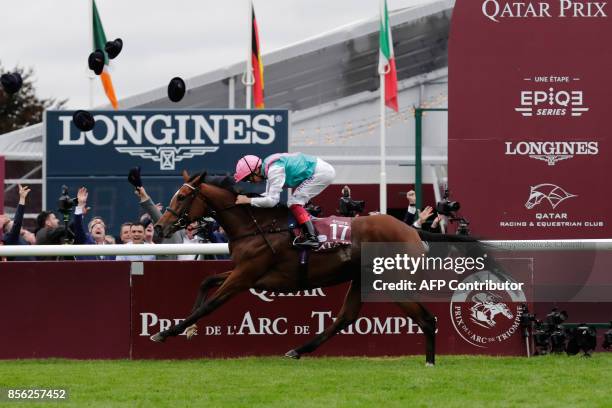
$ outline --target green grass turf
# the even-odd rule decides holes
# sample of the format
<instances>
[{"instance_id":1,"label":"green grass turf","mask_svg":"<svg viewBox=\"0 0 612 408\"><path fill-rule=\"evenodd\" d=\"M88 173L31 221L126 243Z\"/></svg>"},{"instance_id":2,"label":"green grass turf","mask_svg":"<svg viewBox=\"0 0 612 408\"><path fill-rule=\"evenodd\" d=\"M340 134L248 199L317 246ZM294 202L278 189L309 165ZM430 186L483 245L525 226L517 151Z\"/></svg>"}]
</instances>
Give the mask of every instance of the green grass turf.
<instances>
[{"instance_id":1,"label":"green grass turf","mask_svg":"<svg viewBox=\"0 0 612 408\"><path fill-rule=\"evenodd\" d=\"M436 368L425 368L423 356L399 358L325 358L307 357L297 361L281 358L253 358L218 360L161 361L100 361L42 360L0 361L0 387L68 387L70 394L68 401L59 403L27 403L3 402L0 406L79 407L197 407L216 406L245 407L320 407L324 406L411 407L427 406L462 407L612 407L612 353L597 353L591 359L561 355L530 358L513 358L466 356L439 356Z\"/></svg>"}]
</instances>

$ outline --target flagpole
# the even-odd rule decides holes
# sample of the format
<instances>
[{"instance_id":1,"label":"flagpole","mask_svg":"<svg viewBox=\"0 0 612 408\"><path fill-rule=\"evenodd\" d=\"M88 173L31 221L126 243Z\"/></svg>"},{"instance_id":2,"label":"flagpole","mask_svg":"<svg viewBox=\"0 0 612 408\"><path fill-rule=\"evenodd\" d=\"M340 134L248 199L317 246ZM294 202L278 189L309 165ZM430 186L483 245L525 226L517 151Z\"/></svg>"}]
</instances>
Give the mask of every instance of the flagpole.
<instances>
[{"instance_id":1,"label":"flagpole","mask_svg":"<svg viewBox=\"0 0 612 408\"><path fill-rule=\"evenodd\" d=\"M94 38L93 10L94 0L89 0L89 12L90 38L90 50L93 50ZM92 71L88 69L89 85L89 107L93 109L94 101L94 96L93 98L94 90L94 86L95 76Z\"/></svg>"},{"instance_id":2,"label":"flagpole","mask_svg":"<svg viewBox=\"0 0 612 408\"><path fill-rule=\"evenodd\" d=\"M248 31L249 33L248 38L249 38L247 50L247 60L246 73L243 82L245 86L246 90L246 100L245 105L246 109L251 109L252 91L253 80L252 55L252 45L253 37L252 39L253 25L252 27L253 21L252 17L253 15L253 7L252 0L248 0L248 22L249 20Z\"/></svg>"},{"instance_id":3,"label":"flagpole","mask_svg":"<svg viewBox=\"0 0 612 408\"><path fill-rule=\"evenodd\" d=\"M383 67L379 67L380 88L380 186L379 188L380 194L379 200L380 214L387 214L387 194L386 171L386 125L385 115L386 111L385 106L385 72L387 66ZM385 0L380 0L380 21L384 21L384 4Z\"/></svg>"}]
</instances>

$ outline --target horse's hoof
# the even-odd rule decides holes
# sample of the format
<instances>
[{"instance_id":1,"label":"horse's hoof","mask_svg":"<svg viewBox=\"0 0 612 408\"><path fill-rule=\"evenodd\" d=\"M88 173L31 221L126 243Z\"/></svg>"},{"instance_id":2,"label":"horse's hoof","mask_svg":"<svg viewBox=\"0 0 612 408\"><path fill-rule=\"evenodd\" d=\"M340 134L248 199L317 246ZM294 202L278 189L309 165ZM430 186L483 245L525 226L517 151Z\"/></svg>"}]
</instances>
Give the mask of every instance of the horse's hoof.
<instances>
[{"instance_id":1,"label":"horse's hoof","mask_svg":"<svg viewBox=\"0 0 612 408\"><path fill-rule=\"evenodd\" d=\"M161 332L154 335L150 336L150 340L151 340L154 342L162 343L165 342L166 338L165 337L161 335Z\"/></svg>"},{"instance_id":2,"label":"horse's hoof","mask_svg":"<svg viewBox=\"0 0 612 408\"><path fill-rule=\"evenodd\" d=\"M300 359L301 356L300 355L296 350L290 350L284 355L287 357L294 359Z\"/></svg>"},{"instance_id":3,"label":"horse's hoof","mask_svg":"<svg viewBox=\"0 0 612 408\"><path fill-rule=\"evenodd\" d=\"M435 367L435 364L430 362L426 362L425 366L429 368L431 368Z\"/></svg>"},{"instance_id":4,"label":"horse's hoof","mask_svg":"<svg viewBox=\"0 0 612 408\"><path fill-rule=\"evenodd\" d=\"M187 339L190 340L195 336L196 336L198 332L197 327L198 326L194 324L194 325L188 327L185 332L186 336Z\"/></svg>"}]
</instances>

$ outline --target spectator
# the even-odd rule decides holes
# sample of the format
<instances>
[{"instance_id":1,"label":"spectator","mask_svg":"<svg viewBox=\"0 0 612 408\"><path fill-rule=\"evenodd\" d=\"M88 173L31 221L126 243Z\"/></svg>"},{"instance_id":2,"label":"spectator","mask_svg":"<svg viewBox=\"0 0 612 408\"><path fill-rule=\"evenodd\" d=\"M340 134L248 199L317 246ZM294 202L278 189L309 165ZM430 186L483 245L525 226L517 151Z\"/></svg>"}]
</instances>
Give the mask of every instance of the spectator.
<instances>
[{"instance_id":1,"label":"spectator","mask_svg":"<svg viewBox=\"0 0 612 408\"><path fill-rule=\"evenodd\" d=\"M22 228L26 199L30 191L30 189L26 186L18 185L19 189L19 201L16 210L14 221L5 222L2 228L4 234L2 240L5 245L30 245L36 243L32 233ZM8 258L8 260L29 261L35 260L35 257L20 257L16 258Z\"/></svg>"},{"instance_id":2,"label":"spectator","mask_svg":"<svg viewBox=\"0 0 612 408\"><path fill-rule=\"evenodd\" d=\"M193 222L187 226L184 233L180 235L182 239L182 243L187 244L196 243L200 243L200 238L195 234L198 232L199 224L198 222ZM199 257L195 254L184 254L182 255L178 255L177 258L179 260L195 260Z\"/></svg>"},{"instance_id":3,"label":"spectator","mask_svg":"<svg viewBox=\"0 0 612 408\"><path fill-rule=\"evenodd\" d=\"M121 225L120 232L120 237L121 244L126 244L130 242L131 242L131 229L132 223L130 222L126 222Z\"/></svg>"},{"instance_id":4,"label":"spectator","mask_svg":"<svg viewBox=\"0 0 612 408\"><path fill-rule=\"evenodd\" d=\"M154 229L154 225L161 217L161 210L152 200L148 195L144 187L136 187L135 193L139 198L139 204L146 215L147 213L152 222ZM162 240L162 243L167 243L176 244L185 242L186 233L183 229L174 233L170 238ZM176 256L163 256L158 259L181 259ZM191 259L195 259L195 255L188 255Z\"/></svg>"},{"instance_id":5,"label":"spectator","mask_svg":"<svg viewBox=\"0 0 612 408\"><path fill-rule=\"evenodd\" d=\"M227 243L228 239L222 226L219 225L217 229L212 233L213 238L213 242L218 243Z\"/></svg>"},{"instance_id":6,"label":"spectator","mask_svg":"<svg viewBox=\"0 0 612 408\"><path fill-rule=\"evenodd\" d=\"M416 194L414 190L411 190L406 193L406 197L408 201L408 207L405 215L403 220L406 224L411 225L418 219L416 204Z\"/></svg>"},{"instance_id":7,"label":"spectator","mask_svg":"<svg viewBox=\"0 0 612 408\"><path fill-rule=\"evenodd\" d=\"M414 227L418 229L422 229L429 232L439 233L442 232L441 226L442 216L434 213L432 206L427 206L423 211L419 213L418 218L413 224Z\"/></svg>"},{"instance_id":8,"label":"spectator","mask_svg":"<svg viewBox=\"0 0 612 408\"><path fill-rule=\"evenodd\" d=\"M74 222L75 244L82 245L105 245L105 224L101 217L95 217L88 223L88 231L85 230L83 221L83 217L88 210L87 204L88 192L85 187L81 187L77 194L77 200L78 204L74 212ZM77 257L77 260L114 260L114 256L93 255L91 256L81 256Z\"/></svg>"},{"instance_id":9,"label":"spectator","mask_svg":"<svg viewBox=\"0 0 612 408\"><path fill-rule=\"evenodd\" d=\"M148 217L142 222L145 227L145 237L144 239L147 244L154 244L153 240L154 230L154 224L151 220L150 217Z\"/></svg>"},{"instance_id":10,"label":"spectator","mask_svg":"<svg viewBox=\"0 0 612 408\"><path fill-rule=\"evenodd\" d=\"M145 229L144 225L139 221L132 224L130 229L131 241L126 245L144 245ZM124 256L120 255L116 257L116 260L139 261L143 261L154 260L156 259L155 255L126 255Z\"/></svg>"},{"instance_id":11,"label":"spectator","mask_svg":"<svg viewBox=\"0 0 612 408\"><path fill-rule=\"evenodd\" d=\"M10 221L9 217L3 214L0 214L0 241L2 240L3 236L4 227L6 224L6 223L10 222Z\"/></svg>"}]
</instances>

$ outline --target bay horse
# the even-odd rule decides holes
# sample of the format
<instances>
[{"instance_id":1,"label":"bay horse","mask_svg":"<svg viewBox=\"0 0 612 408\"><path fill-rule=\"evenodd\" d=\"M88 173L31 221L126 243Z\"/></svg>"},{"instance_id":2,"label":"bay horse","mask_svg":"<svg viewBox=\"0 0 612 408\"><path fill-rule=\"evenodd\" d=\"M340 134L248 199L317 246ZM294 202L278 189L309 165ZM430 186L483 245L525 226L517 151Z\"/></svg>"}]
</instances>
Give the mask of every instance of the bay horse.
<instances>
[{"instance_id":1,"label":"bay horse","mask_svg":"<svg viewBox=\"0 0 612 408\"><path fill-rule=\"evenodd\" d=\"M287 227L289 210L285 207L263 208L235 204L237 192L233 188L204 173L191 177L183 171L184 183L174 195L168 207L155 226L155 240L170 236L176 231L205 216L212 216L223 228L228 238L230 253L234 266L232 270L208 277L201 283L197 297L191 313L185 320L150 337L152 341L159 342L187 331L188 339L197 331L196 321L211 313L237 294L252 288L285 293L334 285L351 282L336 320L308 342L287 352L285 356L298 359L301 355L315 351L318 347L357 319L362 305L360 267L362 242L383 242L406 243L411 256L420 256L423 252L416 248L424 248L418 231L389 215L377 215L358 217L352 220L351 245L345 251L313 252L309 255L307 281L301 280L298 259L300 252L291 246L290 232ZM401 301L396 303L406 315L419 325L425 336L426 342L425 352L427 366L434 366L435 360L436 318L422 303ZM433 240L444 240L443 234L429 234L437 236ZM207 291L216 286L221 286L209 296Z\"/></svg>"}]
</instances>

